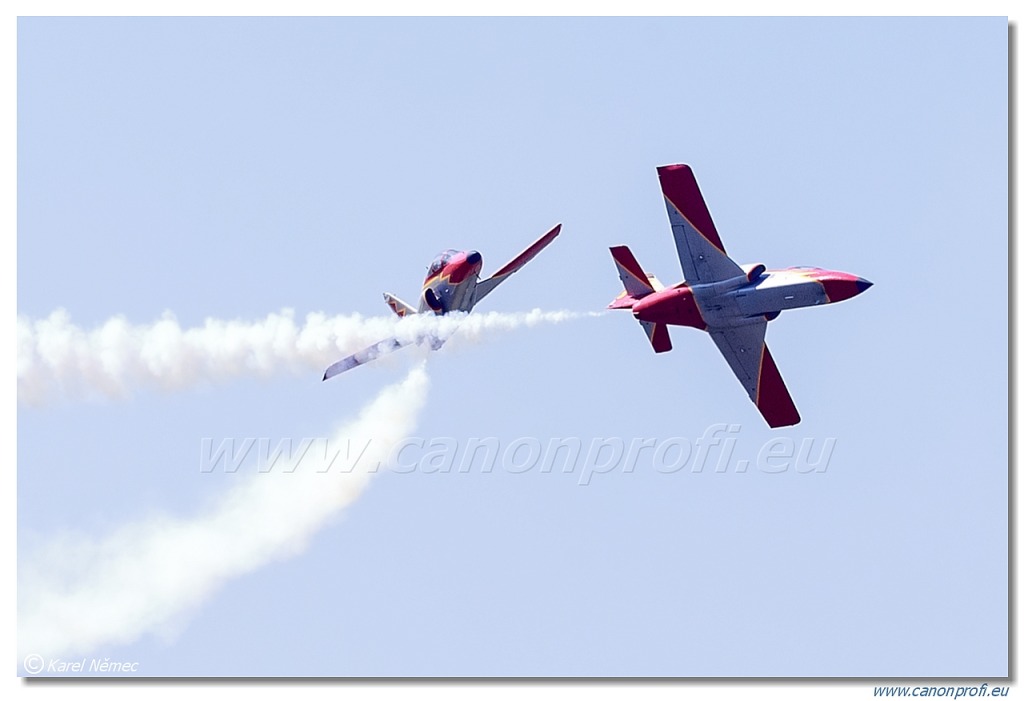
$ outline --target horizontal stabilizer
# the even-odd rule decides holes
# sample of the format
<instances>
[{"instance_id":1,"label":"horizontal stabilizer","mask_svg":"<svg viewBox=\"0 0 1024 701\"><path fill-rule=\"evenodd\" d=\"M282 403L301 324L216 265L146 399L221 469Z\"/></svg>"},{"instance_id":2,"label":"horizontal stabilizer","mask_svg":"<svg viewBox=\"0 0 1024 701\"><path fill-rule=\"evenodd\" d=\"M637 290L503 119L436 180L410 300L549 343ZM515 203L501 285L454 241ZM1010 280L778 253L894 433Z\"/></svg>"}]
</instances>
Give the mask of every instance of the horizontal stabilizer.
<instances>
[{"instance_id":1,"label":"horizontal stabilizer","mask_svg":"<svg viewBox=\"0 0 1024 701\"><path fill-rule=\"evenodd\" d=\"M389 307L397 316L402 317L408 316L417 313L415 309L397 297L389 293L384 293L384 298L386 303Z\"/></svg>"},{"instance_id":2,"label":"horizontal stabilizer","mask_svg":"<svg viewBox=\"0 0 1024 701\"><path fill-rule=\"evenodd\" d=\"M627 246L617 246L610 249L613 258L625 290L627 294L637 299L641 298L655 291L655 289Z\"/></svg>"},{"instance_id":3,"label":"horizontal stabilizer","mask_svg":"<svg viewBox=\"0 0 1024 701\"><path fill-rule=\"evenodd\" d=\"M664 288L655 276L644 272L627 246L617 246L609 248L625 291L607 307L611 309L631 308L635 302L652 293Z\"/></svg>"},{"instance_id":4,"label":"horizontal stabilizer","mask_svg":"<svg viewBox=\"0 0 1024 701\"><path fill-rule=\"evenodd\" d=\"M644 321L639 321L648 337L656 354L672 350L672 345L667 326L667 324Z\"/></svg>"}]
</instances>

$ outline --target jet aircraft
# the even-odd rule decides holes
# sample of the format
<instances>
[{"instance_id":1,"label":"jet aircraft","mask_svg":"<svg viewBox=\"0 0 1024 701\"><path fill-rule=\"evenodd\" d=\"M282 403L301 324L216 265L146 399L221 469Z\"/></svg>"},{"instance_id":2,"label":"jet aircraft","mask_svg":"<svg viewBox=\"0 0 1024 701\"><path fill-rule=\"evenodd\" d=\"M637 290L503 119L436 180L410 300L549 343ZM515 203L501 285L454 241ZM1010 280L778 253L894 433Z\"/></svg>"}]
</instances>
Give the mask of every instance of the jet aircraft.
<instances>
[{"instance_id":1,"label":"jet aircraft","mask_svg":"<svg viewBox=\"0 0 1024 701\"><path fill-rule=\"evenodd\" d=\"M429 267L417 309L389 293L384 293L385 302L394 313L400 317L422 314L444 315L454 311L469 312L499 285L524 266L560 234L561 224L557 225L486 279L480 281L479 276L483 262L481 254L474 250L458 251L450 248L438 254ZM338 361L326 369L323 380L329 379L345 371L363 364L412 342L391 337ZM429 340L433 349L439 349L444 342L432 336ZM419 338L415 342L422 342L429 339Z\"/></svg>"},{"instance_id":2,"label":"jet aircraft","mask_svg":"<svg viewBox=\"0 0 1024 701\"><path fill-rule=\"evenodd\" d=\"M646 333L656 354L672 349L668 325L690 326L707 332L771 428L795 425L801 418L765 342L767 324L785 310L838 302L853 297L871 287L873 283L852 274L812 267L794 267L769 271L764 264L737 265L726 253L689 165L666 165L657 169L685 281L667 288L640 267L629 248L620 245L610 249L625 291L609 305L609 309L630 309Z\"/></svg>"}]
</instances>

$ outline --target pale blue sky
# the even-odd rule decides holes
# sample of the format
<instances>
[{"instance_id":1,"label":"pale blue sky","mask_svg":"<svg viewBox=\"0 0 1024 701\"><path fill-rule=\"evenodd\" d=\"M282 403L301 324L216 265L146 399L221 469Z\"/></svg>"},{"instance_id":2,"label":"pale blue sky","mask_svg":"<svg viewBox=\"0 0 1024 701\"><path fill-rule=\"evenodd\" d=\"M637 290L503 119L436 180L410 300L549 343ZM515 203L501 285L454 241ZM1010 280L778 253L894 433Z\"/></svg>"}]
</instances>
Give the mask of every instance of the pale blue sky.
<instances>
[{"instance_id":1,"label":"pale blue sky","mask_svg":"<svg viewBox=\"0 0 1024 701\"><path fill-rule=\"evenodd\" d=\"M691 163L728 250L740 262L835 267L875 282L861 298L821 309L787 312L769 326L768 341L804 420L783 433L768 430L708 338L690 329L673 329L674 352L657 357L625 312L506 334L479 346L435 354L427 365L433 384L417 433L424 437L695 439L716 423L741 424L735 458L752 460L771 437L837 441L825 474L614 472L579 487L577 474L385 474L298 555L229 582L170 634L96 652L139 661L150 675L999 676L1007 673L1007 28L997 19L397 19L21 19L18 34L18 313L38 318L61 306L86 328L119 313L142 324L171 309L185 326L213 317L257 319L273 311L384 314L383 290L412 301L433 254L448 247L479 249L490 271L560 220L563 235L480 308L601 310L620 290L607 246L628 243L643 266L669 284L681 278L654 168L662 163ZM319 374L240 381L168 394L144 391L129 401L69 401L18 411L19 548L68 529L96 536L159 511L188 516L241 476L200 474L196 460L202 436L322 436L403 374L412 357L321 384Z\"/></svg>"}]
</instances>

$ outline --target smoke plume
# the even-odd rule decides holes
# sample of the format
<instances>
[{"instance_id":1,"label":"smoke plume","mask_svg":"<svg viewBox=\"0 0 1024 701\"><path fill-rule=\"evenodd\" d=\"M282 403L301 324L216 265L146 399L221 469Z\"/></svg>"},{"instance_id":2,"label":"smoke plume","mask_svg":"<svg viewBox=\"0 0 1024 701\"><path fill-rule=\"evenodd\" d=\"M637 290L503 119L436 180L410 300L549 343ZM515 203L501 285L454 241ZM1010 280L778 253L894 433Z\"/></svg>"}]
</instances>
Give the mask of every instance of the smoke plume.
<instances>
[{"instance_id":1,"label":"smoke plume","mask_svg":"<svg viewBox=\"0 0 1024 701\"><path fill-rule=\"evenodd\" d=\"M582 315L563 311L546 312L538 309L525 313L453 313L442 317L429 314L406 317L364 317L359 314L331 316L312 312L299 324L289 309L255 322L207 319L203 325L184 329L170 312L151 324L132 324L120 315L89 331L73 324L67 312L61 309L42 319L33 320L19 315L17 322L18 362L18 403L40 405L62 396L124 398L141 389L178 390L202 383L217 383L244 376L268 376L278 373L308 373L316 377L331 363L391 335L409 343L427 338L445 341L458 331L459 342L481 341L491 332L562 322Z\"/></svg>"},{"instance_id":2,"label":"smoke plume","mask_svg":"<svg viewBox=\"0 0 1024 701\"><path fill-rule=\"evenodd\" d=\"M228 580L304 550L312 536L362 493L379 464L386 464L395 444L413 431L427 394L428 377L422 364L399 383L386 387L354 420L336 432L336 438L367 447L344 467L307 453L298 464L248 476L205 511L192 518L166 516L128 525L98 540L77 536L54 538L24 558L19 567L19 654L49 658L95 652L105 646L130 643L149 631L158 630L199 606Z\"/></svg>"}]
</instances>

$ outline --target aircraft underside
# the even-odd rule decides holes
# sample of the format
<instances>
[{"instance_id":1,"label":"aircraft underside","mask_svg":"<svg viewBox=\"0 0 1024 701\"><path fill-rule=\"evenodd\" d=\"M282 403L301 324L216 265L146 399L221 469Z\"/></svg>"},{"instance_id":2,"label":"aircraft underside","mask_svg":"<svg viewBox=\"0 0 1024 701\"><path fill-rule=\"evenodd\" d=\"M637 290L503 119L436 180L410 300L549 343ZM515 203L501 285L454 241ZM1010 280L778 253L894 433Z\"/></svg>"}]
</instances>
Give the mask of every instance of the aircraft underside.
<instances>
[{"instance_id":1,"label":"aircraft underside","mask_svg":"<svg viewBox=\"0 0 1024 701\"><path fill-rule=\"evenodd\" d=\"M851 298L872 286L868 280L843 272L806 267L767 270L763 264L738 266L726 253L689 165L660 166L658 173L685 282L664 289L657 278L643 270L627 247L617 246L610 249L625 291L608 306L613 309L630 309L642 327L656 353L664 353L673 348L667 326L687 326L707 331L770 427L796 425L801 419L764 340L768 323L785 310L829 304Z\"/></svg>"}]
</instances>

